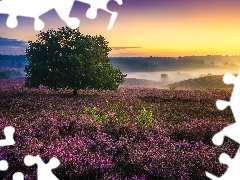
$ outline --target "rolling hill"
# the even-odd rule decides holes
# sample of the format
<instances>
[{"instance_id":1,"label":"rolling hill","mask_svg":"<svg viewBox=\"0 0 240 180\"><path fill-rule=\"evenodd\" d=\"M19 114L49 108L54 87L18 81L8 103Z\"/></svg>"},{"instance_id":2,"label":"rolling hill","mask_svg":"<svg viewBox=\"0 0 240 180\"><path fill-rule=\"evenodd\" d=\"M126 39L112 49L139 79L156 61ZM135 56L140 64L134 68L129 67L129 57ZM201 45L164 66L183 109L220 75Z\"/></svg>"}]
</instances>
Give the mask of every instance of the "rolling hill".
<instances>
[{"instance_id":1,"label":"rolling hill","mask_svg":"<svg viewBox=\"0 0 240 180\"><path fill-rule=\"evenodd\" d=\"M223 75L210 75L212 76L208 76L191 79L186 80L178 82L173 83L168 85L168 87L174 87L177 89L218 89L229 88L233 88L233 85L228 85L223 82Z\"/></svg>"}]
</instances>

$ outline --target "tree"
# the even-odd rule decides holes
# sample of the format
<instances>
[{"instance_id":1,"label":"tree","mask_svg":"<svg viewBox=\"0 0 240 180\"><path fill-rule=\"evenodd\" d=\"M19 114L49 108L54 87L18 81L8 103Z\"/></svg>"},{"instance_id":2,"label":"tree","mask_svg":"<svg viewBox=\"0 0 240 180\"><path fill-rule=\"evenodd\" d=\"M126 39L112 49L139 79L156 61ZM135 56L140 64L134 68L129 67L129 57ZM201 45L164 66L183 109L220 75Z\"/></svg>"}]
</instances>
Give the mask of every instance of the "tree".
<instances>
[{"instance_id":1,"label":"tree","mask_svg":"<svg viewBox=\"0 0 240 180\"><path fill-rule=\"evenodd\" d=\"M69 87L73 89L73 94L77 96L77 90L89 88L116 90L120 84L124 82L124 77L127 77L120 70L115 68L110 64L110 60L108 56L111 49L108 45L108 43L104 37L95 35L97 36L84 35L79 32L79 29L72 29L68 27L61 27L57 31L52 29L45 32L41 32L37 35L38 39L34 42L32 41L28 41L29 45L26 51L25 57L28 59L29 63L25 68L26 76L26 87L37 87L41 84L53 89Z\"/></svg>"},{"instance_id":2,"label":"tree","mask_svg":"<svg viewBox=\"0 0 240 180\"><path fill-rule=\"evenodd\" d=\"M13 78L18 77L22 77L22 73L20 71L12 70L8 69L10 70L4 70L3 73L5 73L6 78Z\"/></svg>"},{"instance_id":3,"label":"tree","mask_svg":"<svg viewBox=\"0 0 240 180\"><path fill-rule=\"evenodd\" d=\"M8 79L10 77L8 76L7 75L4 71L0 71L0 79Z\"/></svg>"},{"instance_id":4,"label":"tree","mask_svg":"<svg viewBox=\"0 0 240 180\"><path fill-rule=\"evenodd\" d=\"M205 61L203 60L197 60L196 62L199 64L205 64Z\"/></svg>"},{"instance_id":5,"label":"tree","mask_svg":"<svg viewBox=\"0 0 240 180\"><path fill-rule=\"evenodd\" d=\"M15 61L11 61L11 66L14 66L15 65Z\"/></svg>"},{"instance_id":6,"label":"tree","mask_svg":"<svg viewBox=\"0 0 240 180\"><path fill-rule=\"evenodd\" d=\"M229 63L227 62L223 62L224 67L225 66L229 66Z\"/></svg>"},{"instance_id":7,"label":"tree","mask_svg":"<svg viewBox=\"0 0 240 180\"><path fill-rule=\"evenodd\" d=\"M20 68L22 68L23 64L22 66L22 63L17 63L17 67Z\"/></svg>"},{"instance_id":8,"label":"tree","mask_svg":"<svg viewBox=\"0 0 240 180\"><path fill-rule=\"evenodd\" d=\"M237 65L233 63L230 63L229 66L233 67L237 67Z\"/></svg>"},{"instance_id":9,"label":"tree","mask_svg":"<svg viewBox=\"0 0 240 180\"><path fill-rule=\"evenodd\" d=\"M214 61L212 61L211 60L210 65L215 65Z\"/></svg>"}]
</instances>

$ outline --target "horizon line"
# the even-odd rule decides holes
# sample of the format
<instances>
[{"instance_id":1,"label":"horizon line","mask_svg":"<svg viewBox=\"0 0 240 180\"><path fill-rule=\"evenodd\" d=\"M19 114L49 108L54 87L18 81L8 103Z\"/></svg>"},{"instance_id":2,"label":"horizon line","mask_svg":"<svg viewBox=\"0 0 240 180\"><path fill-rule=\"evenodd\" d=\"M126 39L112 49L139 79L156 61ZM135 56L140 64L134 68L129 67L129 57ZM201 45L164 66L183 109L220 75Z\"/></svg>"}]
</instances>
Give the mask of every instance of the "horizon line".
<instances>
[{"instance_id":1,"label":"horizon line","mask_svg":"<svg viewBox=\"0 0 240 180\"><path fill-rule=\"evenodd\" d=\"M107 57L128 57L133 58L131 57L143 58L147 58L151 57L152 58L167 57L178 57L176 58L181 57L195 57L210 56L217 56L215 57L220 56L222 57L227 56L240 56L240 54L238 55L216 55L218 54L214 55L215 54L211 55L207 54L209 55L193 55L177 56L150 56L152 55L148 56L116 56L112 55ZM25 54L1 54L0 52L0 55L7 56L25 56Z\"/></svg>"}]
</instances>

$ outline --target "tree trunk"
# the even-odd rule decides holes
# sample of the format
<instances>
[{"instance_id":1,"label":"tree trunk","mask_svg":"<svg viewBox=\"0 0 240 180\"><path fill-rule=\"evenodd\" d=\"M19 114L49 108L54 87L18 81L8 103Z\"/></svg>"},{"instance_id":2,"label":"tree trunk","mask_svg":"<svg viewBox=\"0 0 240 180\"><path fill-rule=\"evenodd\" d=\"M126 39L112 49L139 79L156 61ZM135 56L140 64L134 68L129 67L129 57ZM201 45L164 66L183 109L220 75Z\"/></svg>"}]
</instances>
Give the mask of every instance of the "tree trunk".
<instances>
[{"instance_id":1,"label":"tree trunk","mask_svg":"<svg viewBox=\"0 0 240 180\"><path fill-rule=\"evenodd\" d=\"M77 89L74 89L73 94L75 96L77 96Z\"/></svg>"}]
</instances>

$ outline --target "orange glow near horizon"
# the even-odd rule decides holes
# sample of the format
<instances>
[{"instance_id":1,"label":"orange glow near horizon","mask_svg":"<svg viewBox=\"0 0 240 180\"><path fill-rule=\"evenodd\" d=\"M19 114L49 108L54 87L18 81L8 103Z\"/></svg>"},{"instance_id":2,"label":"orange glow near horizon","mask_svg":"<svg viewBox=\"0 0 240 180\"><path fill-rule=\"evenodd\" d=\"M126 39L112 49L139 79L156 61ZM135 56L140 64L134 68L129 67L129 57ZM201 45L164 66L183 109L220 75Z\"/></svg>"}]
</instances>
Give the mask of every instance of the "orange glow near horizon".
<instances>
[{"instance_id":1,"label":"orange glow near horizon","mask_svg":"<svg viewBox=\"0 0 240 180\"><path fill-rule=\"evenodd\" d=\"M106 30L110 18L109 14L103 11L98 11L98 17L94 20L90 20L85 17L85 12L78 9L78 4L76 4L76 10L73 9L72 16L76 16L80 13L78 17L81 21L80 30L83 34L97 35L96 34L106 37L110 47L142 47L140 48L127 48L118 50L114 49L111 51L110 56L170 56L207 55L211 54L215 55L240 55L240 3L233 0L226 1L220 0L213 0L210 2L206 0L199 1L181 0L173 0L172 2L160 0L156 1L151 0L151 3L141 0L137 4L134 0L124 1L125 6L117 6L115 10L120 12L112 30L108 31ZM26 41L31 40L36 40L36 36L37 32L33 30L33 19L20 18L19 25L16 29L10 29L1 25L2 37ZM45 23L45 27L44 31L51 28L61 27L67 25L61 21L56 13L52 12L41 17Z\"/></svg>"}]
</instances>

